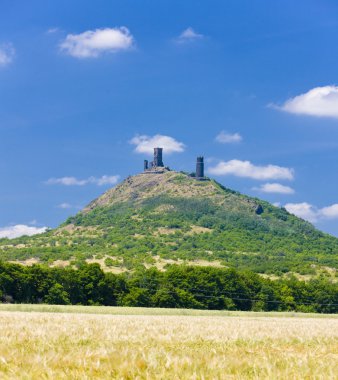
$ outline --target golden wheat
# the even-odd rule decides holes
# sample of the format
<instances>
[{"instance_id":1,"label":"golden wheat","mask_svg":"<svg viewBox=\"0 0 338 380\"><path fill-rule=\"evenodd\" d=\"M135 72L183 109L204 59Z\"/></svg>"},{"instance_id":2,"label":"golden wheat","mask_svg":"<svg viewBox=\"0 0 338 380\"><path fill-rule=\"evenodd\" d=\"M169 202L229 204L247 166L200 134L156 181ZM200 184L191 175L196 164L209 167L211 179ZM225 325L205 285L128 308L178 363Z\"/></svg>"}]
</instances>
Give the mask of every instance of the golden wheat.
<instances>
[{"instance_id":1,"label":"golden wheat","mask_svg":"<svg viewBox=\"0 0 338 380\"><path fill-rule=\"evenodd\" d=\"M121 315L97 314L0 311L0 379L7 379L244 379L338 379L337 365L338 361L338 319L334 317L318 318L301 318L249 316L208 316L156 315Z\"/></svg>"}]
</instances>

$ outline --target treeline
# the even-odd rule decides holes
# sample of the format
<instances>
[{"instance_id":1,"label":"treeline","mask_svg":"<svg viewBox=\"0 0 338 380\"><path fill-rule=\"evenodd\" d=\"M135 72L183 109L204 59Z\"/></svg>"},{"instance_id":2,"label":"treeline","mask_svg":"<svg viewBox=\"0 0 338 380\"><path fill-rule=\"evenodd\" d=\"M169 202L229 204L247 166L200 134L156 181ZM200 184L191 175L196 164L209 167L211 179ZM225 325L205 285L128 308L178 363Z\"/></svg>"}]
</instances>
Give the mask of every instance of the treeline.
<instances>
[{"instance_id":1,"label":"treeline","mask_svg":"<svg viewBox=\"0 0 338 380\"><path fill-rule=\"evenodd\" d=\"M38 303L61 304L127 306L240 310L267 311L293 311L331 313L338 313L338 286L324 277L317 278L307 282L300 281L295 278L271 281L251 272L239 272L233 269L222 269L206 267L170 266L165 272L161 272L156 269L142 270L129 274L122 274L116 275L103 272L98 264L84 264L77 269L65 268L50 268L46 266L36 265L29 267L16 264L0 262L0 302L15 303Z\"/></svg>"}]
</instances>

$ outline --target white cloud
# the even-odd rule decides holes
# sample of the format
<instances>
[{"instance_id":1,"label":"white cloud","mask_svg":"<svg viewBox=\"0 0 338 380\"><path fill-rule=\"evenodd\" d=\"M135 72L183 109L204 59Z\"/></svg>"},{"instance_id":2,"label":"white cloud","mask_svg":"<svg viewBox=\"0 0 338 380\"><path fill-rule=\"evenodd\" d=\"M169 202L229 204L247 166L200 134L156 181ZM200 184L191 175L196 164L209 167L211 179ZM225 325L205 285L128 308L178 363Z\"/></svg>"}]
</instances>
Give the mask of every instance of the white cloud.
<instances>
[{"instance_id":1,"label":"white cloud","mask_svg":"<svg viewBox=\"0 0 338 380\"><path fill-rule=\"evenodd\" d=\"M67 35L64 41L60 45L60 50L72 56L78 58L84 58L97 57L106 52L113 52L124 51L133 47L134 39L129 30L125 27L118 27L116 28L108 28L85 31L85 32L78 34L71 34Z\"/></svg>"},{"instance_id":2,"label":"white cloud","mask_svg":"<svg viewBox=\"0 0 338 380\"><path fill-rule=\"evenodd\" d=\"M47 227L43 227L39 228L31 226L26 225L17 225L0 228L0 238L7 238L11 239L25 235L30 236L37 234L44 233L47 229Z\"/></svg>"},{"instance_id":3,"label":"white cloud","mask_svg":"<svg viewBox=\"0 0 338 380\"><path fill-rule=\"evenodd\" d=\"M233 175L238 177L242 177L255 179L259 180L278 179L283 179L292 180L294 176L294 172L293 169L282 167L275 165L257 166L253 164L249 161L243 161L235 159L226 162L222 161L215 166L208 169L209 173L216 175Z\"/></svg>"},{"instance_id":4,"label":"white cloud","mask_svg":"<svg viewBox=\"0 0 338 380\"><path fill-rule=\"evenodd\" d=\"M60 204L56 207L63 209L68 209L72 208L72 205L68 203L65 202Z\"/></svg>"},{"instance_id":5,"label":"white cloud","mask_svg":"<svg viewBox=\"0 0 338 380\"><path fill-rule=\"evenodd\" d=\"M232 134L222 131L216 136L215 140L220 143L237 143L242 141L242 136L238 133L236 133Z\"/></svg>"},{"instance_id":6,"label":"white cloud","mask_svg":"<svg viewBox=\"0 0 338 380\"><path fill-rule=\"evenodd\" d=\"M52 178L48 179L45 183L48 185L53 185L58 184L66 186L83 186L89 184L95 184L99 186L106 185L111 184L109 185L115 184L117 183L120 177L119 175L110 176L104 175L103 177L97 178L92 176L86 179L78 179L75 177L70 177Z\"/></svg>"},{"instance_id":7,"label":"white cloud","mask_svg":"<svg viewBox=\"0 0 338 380\"><path fill-rule=\"evenodd\" d=\"M176 39L175 41L178 43L183 43L195 41L203 38L204 37L203 35L196 32L194 30L192 27L189 27L183 31Z\"/></svg>"},{"instance_id":8,"label":"white cloud","mask_svg":"<svg viewBox=\"0 0 338 380\"><path fill-rule=\"evenodd\" d=\"M51 178L46 181L46 184L50 185L59 184L67 186L82 186L87 184L88 183L88 179L82 180L80 180L74 177L64 177L60 178Z\"/></svg>"},{"instance_id":9,"label":"white cloud","mask_svg":"<svg viewBox=\"0 0 338 380\"><path fill-rule=\"evenodd\" d=\"M287 211L310 222L316 222L318 218L318 210L312 205L306 202L301 202L303 203L288 203L284 206Z\"/></svg>"},{"instance_id":10,"label":"white cloud","mask_svg":"<svg viewBox=\"0 0 338 380\"><path fill-rule=\"evenodd\" d=\"M338 118L338 86L330 85L329 86L317 87L312 89L305 93L289 99L281 106L273 106L279 109L291 113L295 114L299 114L322 117L329 117Z\"/></svg>"},{"instance_id":11,"label":"white cloud","mask_svg":"<svg viewBox=\"0 0 338 380\"><path fill-rule=\"evenodd\" d=\"M0 45L0 67L2 66L6 66L12 62L15 54L15 50L12 44L9 43L7 44Z\"/></svg>"},{"instance_id":12,"label":"white cloud","mask_svg":"<svg viewBox=\"0 0 338 380\"><path fill-rule=\"evenodd\" d=\"M321 208L318 208L306 202L301 203L291 203L285 204L286 210L293 214L311 222L316 222L321 220L330 219L334 219L338 218L338 204L333 204L333 205Z\"/></svg>"},{"instance_id":13,"label":"white cloud","mask_svg":"<svg viewBox=\"0 0 338 380\"><path fill-rule=\"evenodd\" d=\"M131 139L129 144L135 145L135 152L139 153L152 154L155 147L162 147L165 154L170 154L176 152L182 152L185 150L185 146L183 143L176 140L172 137L157 134L153 136L142 135L138 135Z\"/></svg>"},{"instance_id":14,"label":"white cloud","mask_svg":"<svg viewBox=\"0 0 338 380\"><path fill-rule=\"evenodd\" d=\"M333 205L320 209L320 215L325 218L330 219L337 218L338 216L338 204L333 204Z\"/></svg>"},{"instance_id":15,"label":"white cloud","mask_svg":"<svg viewBox=\"0 0 338 380\"><path fill-rule=\"evenodd\" d=\"M204 162L210 164L216 161L218 161L217 158L213 157L206 157L204 160Z\"/></svg>"},{"instance_id":16,"label":"white cloud","mask_svg":"<svg viewBox=\"0 0 338 380\"><path fill-rule=\"evenodd\" d=\"M70 203L65 202L63 203L62 203L56 206L57 208L64 209L81 209L82 207L75 205L70 204Z\"/></svg>"},{"instance_id":17,"label":"white cloud","mask_svg":"<svg viewBox=\"0 0 338 380\"><path fill-rule=\"evenodd\" d=\"M105 175L99 178L91 177L89 182L97 184L99 186L115 184L117 183L120 177L120 176L117 175L113 176L109 176Z\"/></svg>"},{"instance_id":18,"label":"white cloud","mask_svg":"<svg viewBox=\"0 0 338 380\"><path fill-rule=\"evenodd\" d=\"M254 190L266 193L270 193L287 194L294 194L295 190L288 186L287 186L277 183L267 183L263 184L259 187L254 187L253 190Z\"/></svg>"},{"instance_id":19,"label":"white cloud","mask_svg":"<svg viewBox=\"0 0 338 380\"><path fill-rule=\"evenodd\" d=\"M47 34L53 34L58 32L61 30L57 27L53 27L51 28L50 28L47 30Z\"/></svg>"}]
</instances>

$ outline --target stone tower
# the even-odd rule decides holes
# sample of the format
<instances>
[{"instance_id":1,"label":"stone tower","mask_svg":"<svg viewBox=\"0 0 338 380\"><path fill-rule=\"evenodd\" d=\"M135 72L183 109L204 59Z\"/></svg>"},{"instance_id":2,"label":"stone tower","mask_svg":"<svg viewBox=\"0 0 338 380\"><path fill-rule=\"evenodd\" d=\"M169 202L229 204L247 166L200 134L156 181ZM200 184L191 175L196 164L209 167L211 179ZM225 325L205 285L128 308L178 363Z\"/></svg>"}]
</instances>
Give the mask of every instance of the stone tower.
<instances>
[{"instance_id":1,"label":"stone tower","mask_svg":"<svg viewBox=\"0 0 338 380\"><path fill-rule=\"evenodd\" d=\"M198 158L197 156L196 169L196 179L203 179L204 177L204 158L203 156L199 156Z\"/></svg>"},{"instance_id":2,"label":"stone tower","mask_svg":"<svg viewBox=\"0 0 338 380\"><path fill-rule=\"evenodd\" d=\"M156 167L164 167L163 160L162 161L162 156L163 148L154 148L154 158L153 165Z\"/></svg>"},{"instance_id":3,"label":"stone tower","mask_svg":"<svg viewBox=\"0 0 338 380\"><path fill-rule=\"evenodd\" d=\"M148 170L148 160L144 160L144 169L145 171Z\"/></svg>"}]
</instances>

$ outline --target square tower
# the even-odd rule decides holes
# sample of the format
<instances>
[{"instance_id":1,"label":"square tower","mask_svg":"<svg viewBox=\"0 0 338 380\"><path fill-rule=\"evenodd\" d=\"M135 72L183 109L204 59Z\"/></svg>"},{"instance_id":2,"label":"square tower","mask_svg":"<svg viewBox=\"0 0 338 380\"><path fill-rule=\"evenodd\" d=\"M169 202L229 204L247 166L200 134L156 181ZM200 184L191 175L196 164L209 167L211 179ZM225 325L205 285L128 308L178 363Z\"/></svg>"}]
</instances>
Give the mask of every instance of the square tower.
<instances>
[{"instance_id":1,"label":"square tower","mask_svg":"<svg viewBox=\"0 0 338 380\"><path fill-rule=\"evenodd\" d=\"M154 148L154 159L153 163L155 167L164 167L163 160L162 161L162 156L163 148Z\"/></svg>"}]
</instances>

